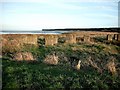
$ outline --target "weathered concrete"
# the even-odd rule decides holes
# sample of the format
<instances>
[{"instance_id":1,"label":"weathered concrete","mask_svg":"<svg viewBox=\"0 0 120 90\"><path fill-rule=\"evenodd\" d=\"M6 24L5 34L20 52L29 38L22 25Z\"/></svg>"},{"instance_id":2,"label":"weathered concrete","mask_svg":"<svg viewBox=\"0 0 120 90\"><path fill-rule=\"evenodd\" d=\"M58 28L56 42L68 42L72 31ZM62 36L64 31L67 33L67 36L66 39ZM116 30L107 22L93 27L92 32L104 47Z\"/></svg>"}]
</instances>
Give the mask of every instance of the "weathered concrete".
<instances>
[{"instance_id":1,"label":"weathered concrete","mask_svg":"<svg viewBox=\"0 0 120 90\"><path fill-rule=\"evenodd\" d=\"M37 42L38 38L37 35L29 35L22 37L22 38L20 42L24 43L25 44L32 44L37 45L38 43Z\"/></svg>"},{"instance_id":2,"label":"weathered concrete","mask_svg":"<svg viewBox=\"0 0 120 90\"><path fill-rule=\"evenodd\" d=\"M45 43L46 47L48 45L53 45L52 42L52 36L50 35L46 35L45 38Z\"/></svg>"},{"instance_id":3,"label":"weathered concrete","mask_svg":"<svg viewBox=\"0 0 120 90\"><path fill-rule=\"evenodd\" d=\"M114 40L117 40L118 36L118 34L114 34Z\"/></svg>"},{"instance_id":4,"label":"weathered concrete","mask_svg":"<svg viewBox=\"0 0 120 90\"><path fill-rule=\"evenodd\" d=\"M108 34L107 36L107 40L110 41L114 40L113 39L113 35L112 34Z\"/></svg>"},{"instance_id":5,"label":"weathered concrete","mask_svg":"<svg viewBox=\"0 0 120 90\"><path fill-rule=\"evenodd\" d=\"M67 38L65 43L70 44L76 43L76 35L74 34L66 34L66 38Z\"/></svg>"},{"instance_id":6,"label":"weathered concrete","mask_svg":"<svg viewBox=\"0 0 120 90\"><path fill-rule=\"evenodd\" d=\"M89 43L90 41L90 36L88 35L84 35L83 40L84 42Z\"/></svg>"},{"instance_id":7,"label":"weathered concrete","mask_svg":"<svg viewBox=\"0 0 120 90\"><path fill-rule=\"evenodd\" d=\"M118 34L117 37L117 41L120 41L120 34Z\"/></svg>"},{"instance_id":8,"label":"weathered concrete","mask_svg":"<svg viewBox=\"0 0 120 90\"><path fill-rule=\"evenodd\" d=\"M58 43L58 37L55 35L45 35L45 44L46 46L51 45L53 46L54 45Z\"/></svg>"},{"instance_id":9,"label":"weathered concrete","mask_svg":"<svg viewBox=\"0 0 120 90\"><path fill-rule=\"evenodd\" d=\"M58 36L55 35L54 38L54 44L57 44L58 42Z\"/></svg>"},{"instance_id":10,"label":"weathered concrete","mask_svg":"<svg viewBox=\"0 0 120 90\"><path fill-rule=\"evenodd\" d=\"M75 31L77 32L73 32L61 34L57 35L51 34L44 35L46 34L20 34L22 35L18 34L11 34L3 35L2 37L6 39L7 41L11 42L12 40L16 40L20 45L21 46L25 44L31 44L38 45L38 39L41 38L45 38L45 43L46 47L48 45L53 45L58 44L58 38L60 38L64 37L65 39L65 43L70 44L72 44L78 42L83 42L81 41L86 42L92 42L90 39L93 37L102 36L100 37L105 36L107 35L107 39L110 41L114 40L113 39L113 38L118 41L120 41L120 34L116 32L96 32L88 31L90 32L86 31Z\"/></svg>"},{"instance_id":11,"label":"weathered concrete","mask_svg":"<svg viewBox=\"0 0 120 90\"><path fill-rule=\"evenodd\" d=\"M76 40L77 44L78 43L82 42L82 38L81 37L77 37Z\"/></svg>"}]
</instances>

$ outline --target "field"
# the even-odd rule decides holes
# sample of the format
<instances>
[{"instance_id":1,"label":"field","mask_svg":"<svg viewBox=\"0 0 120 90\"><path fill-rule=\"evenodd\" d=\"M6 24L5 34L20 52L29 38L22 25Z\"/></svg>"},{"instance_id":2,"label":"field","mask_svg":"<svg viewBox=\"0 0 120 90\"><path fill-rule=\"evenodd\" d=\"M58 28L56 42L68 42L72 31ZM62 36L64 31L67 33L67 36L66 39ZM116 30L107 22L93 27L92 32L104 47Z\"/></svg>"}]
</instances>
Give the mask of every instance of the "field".
<instances>
[{"instance_id":1,"label":"field","mask_svg":"<svg viewBox=\"0 0 120 90\"><path fill-rule=\"evenodd\" d=\"M26 47L22 48L21 52L30 52L34 55L33 56L37 58L37 61L17 61L12 59L13 55L14 52L11 51L10 50L8 54L7 52L3 50L4 57L3 55L2 60L2 66L3 70L2 75L2 80L3 78L2 85L3 89L11 88L20 89L39 89L43 90L44 89L48 89L55 90L59 88L65 90L76 88L83 88L104 89L116 89L120 88L120 47L118 43L114 42L103 42L104 38L97 38L95 39L97 43L89 44L85 43L69 44L63 45L65 44L61 44L53 46L42 46L41 43L39 47L38 47L30 45L26 45ZM43 63L44 60L46 56L53 53L54 52L55 52L59 58L59 63L56 65L50 65ZM81 61L81 66L80 70L76 70L72 68L69 61L71 56L78 57ZM109 71L107 67L106 68L107 63L111 62L111 60L114 60L116 71L116 73ZM88 61L91 57L92 64Z\"/></svg>"}]
</instances>

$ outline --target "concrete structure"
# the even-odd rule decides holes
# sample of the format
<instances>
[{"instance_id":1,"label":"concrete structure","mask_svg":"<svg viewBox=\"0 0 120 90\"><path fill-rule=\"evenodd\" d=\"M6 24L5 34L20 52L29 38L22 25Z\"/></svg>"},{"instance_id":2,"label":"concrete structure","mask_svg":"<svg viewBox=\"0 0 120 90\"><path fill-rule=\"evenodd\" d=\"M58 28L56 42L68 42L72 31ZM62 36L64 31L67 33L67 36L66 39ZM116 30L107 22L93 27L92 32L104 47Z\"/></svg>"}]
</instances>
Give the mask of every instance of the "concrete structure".
<instances>
[{"instance_id":1,"label":"concrete structure","mask_svg":"<svg viewBox=\"0 0 120 90\"><path fill-rule=\"evenodd\" d=\"M113 38L118 41L120 41L120 34L116 32L94 32L90 31L90 32L85 31L87 32L83 31L84 32L80 31L82 32L75 31L77 32L73 32L61 34L55 34L57 35L53 34L46 34L48 35L44 34L9 34L3 35L1 36L9 42L11 42L11 40L16 40L18 44L19 43L21 45L25 44L29 44L38 45L38 39L40 38L45 39L45 45L47 46L51 45L52 46L56 44L58 44L58 39L60 38L64 38L65 42L65 44L71 44L79 42L79 43L82 42L90 43L91 42L91 38L95 37L99 37L97 36L101 37L105 36L106 37L107 35L107 40L112 41L113 39Z\"/></svg>"},{"instance_id":2,"label":"concrete structure","mask_svg":"<svg viewBox=\"0 0 120 90\"><path fill-rule=\"evenodd\" d=\"M112 41L113 39L113 35L109 34L108 33L107 38L108 41Z\"/></svg>"},{"instance_id":3,"label":"concrete structure","mask_svg":"<svg viewBox=\"0 0 120 90\"><path fill-rule=\"evenodd\" d=\"M117 41L120 41L120 34L118 34L117 39Z\"/></svg>"},{"instance_id":4,"label":"concrete structure","mask_svg":"<svg viewBox=\"0 0 120 90\"><path fill-rule=\"evenodd\" d=\"M76 43L81 43L82 42L82 38L81 37L77 37L76 39Z\"/></svg>"},{"instance_id":5,"label":"concrete structure","mask_svg":"<svg viewBox=\"0 0 120 90\"><path fill-rule=\"evenodd\" d=\"M65 43L70 44L76 43L76 35L74 34L66 34L66 38L67 38Z\"/></svg>"},{"instance_id":6,"label":"concrete structure","mask_svg":"<svg viewBox=\"0 0 120 90\"><path fill-rule=\"evenodd\" d=\"M118 34L114 34L114 40L117 40L118 36Z\"/></svg>"},{"instance_id":7,"label":"concrete structure","mask_svg":"<svg viewBox=\"0 0 120 90\"><path fill-rule=\"evenodd\" d=\"M37 45L39 43L37 42L38 38L37 35L26 35L28 36L24 36L22 37L20 42L22 42L24 44L30 44Z\"/></svg>"},{"instance_id":8,"label":"concrete structure","mask_svg":"<svg viewBox=\"0 0 120 90\"><path fill-rule=\"evenodd\" d=\"M113 35L109 35L107 36L107 40L112 41L113 39L119 41L120 41L120 34L115 34Z\"/></svg>"},{"instance_id":9,"label":"concrete structure","mask_svg":"<svg viewBox=\"0 0 120 90\"><path fill-rule=\"evenodd\" d=\"M51 45L52 46L58 43L58 37L55 35L45 35L45 45L47 46Z\"/></svg>"},{"instance_id":10,"label":"concrete structure","mask_svg":"<svg viewBox=\"0 0 120 90\"><path fill-rule=\"evenodd\" d=\"M90 36L88 35L84 35L83 40L84 42L89 43L90 41Z\"/></svg>"}]
</instances>

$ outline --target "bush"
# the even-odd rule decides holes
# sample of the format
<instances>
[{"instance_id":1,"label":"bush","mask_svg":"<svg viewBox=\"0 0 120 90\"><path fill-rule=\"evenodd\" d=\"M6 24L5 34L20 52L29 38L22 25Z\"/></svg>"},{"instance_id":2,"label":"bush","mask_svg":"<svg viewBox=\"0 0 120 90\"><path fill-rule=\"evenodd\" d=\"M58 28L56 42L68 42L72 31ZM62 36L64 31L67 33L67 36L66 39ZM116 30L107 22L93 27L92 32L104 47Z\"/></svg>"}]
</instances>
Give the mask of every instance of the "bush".
<instances>
[{"instance_id":1,"label":"bush","mask_svg":"<svg viewBox=\"0 0 120 90\"><path fill-rule=\"evenodd\" d=\"M66 39L67 38L61 37L63 38L58 38L58 43L60 44L65 43Z\"/></svg>"},{"instance_id":2,"label":"bush","mask_svg":"<svg viewBox=\"0 0 120 90\"><path fill-rule=\"evenodd\" d=\"M38 41L39 46L41 47L45 45L45 39L43 38L39 38Z\"/></svg>"}]
</instances>

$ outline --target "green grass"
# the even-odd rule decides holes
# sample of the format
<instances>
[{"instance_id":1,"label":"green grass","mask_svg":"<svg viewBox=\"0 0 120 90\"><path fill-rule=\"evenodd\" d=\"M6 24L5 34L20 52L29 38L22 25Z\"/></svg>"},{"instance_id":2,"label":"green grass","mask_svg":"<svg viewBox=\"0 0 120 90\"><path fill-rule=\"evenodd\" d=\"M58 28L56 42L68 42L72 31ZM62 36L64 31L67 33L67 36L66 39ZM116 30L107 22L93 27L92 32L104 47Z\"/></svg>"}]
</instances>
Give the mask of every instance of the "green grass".
<instances>
[{"instance_id":1,"label":"green grass","mask_svg":"<svg viewBox=\"0 0 120 90\"><path fill-rule=\"evenodd\" d=\"M43 64L42 62L47 55L52 53L55 52L56 52L60 59L63 60L62 58L65 57L69 58L71 55L78 57L82 62L83 63L87 60L90 55L98 65L100 68L104 68L104 64L108 61L108 57L113 56L115 59L116 57L116 62L120 62L119 59L120 59L120 55L119 51L120 47L115 45L108 44L108 45L100 43L98 44L79 44L65 45L47 46L49 47L41 46L43 47L27 46L21 51L24 52L30 52L35 56L33 57L37 57L38 61L37 62L33 62L21 61L22 62L14 61L10 60L10 55L6 55L8 56L2 58L2 66L3 70L2 75L3 82L2 80L3 89L7 88L26 89L32 89L30 88L37 89L42 89L42 90L46 88L47 89L55 90L58 88L62 88L66 90L66 89L71 88L84 88L103 89L116 89L120 88L120 76L113 76L107 71L106 70L102 73L101 74L91 66L87 66L87 68L85 68L82 64L80 71L73 70L70 66L68 62L59 63L59 64L55 66ZM73 50L73 48L76 48L76 50ZM114 49L114 53L113 51Z\"/></svg>"},{"instance_id":2,"label":"green grass","mask_svg":"<svg viewBox=\"0 0 120 90\"><path fill-rule=\"evenodd\" d=\"M104 72L103 74L99 74L97 71L92 68L87 71L82 70L82 69L79 71L74 70L67 65L62 64L62 65L53 66L44 64L40 62L28 62L24 61L20 62L7 60L3 60L3 74L2 72L3 78L3 89L6 88L25 88L29 89L32 88L37 89L37 88L41 89L50 88L56 89L57 88L89 88L102 89L119 88L120 83L120 79L112 77L108 72Z\"/></svg>"}]
</instances>

